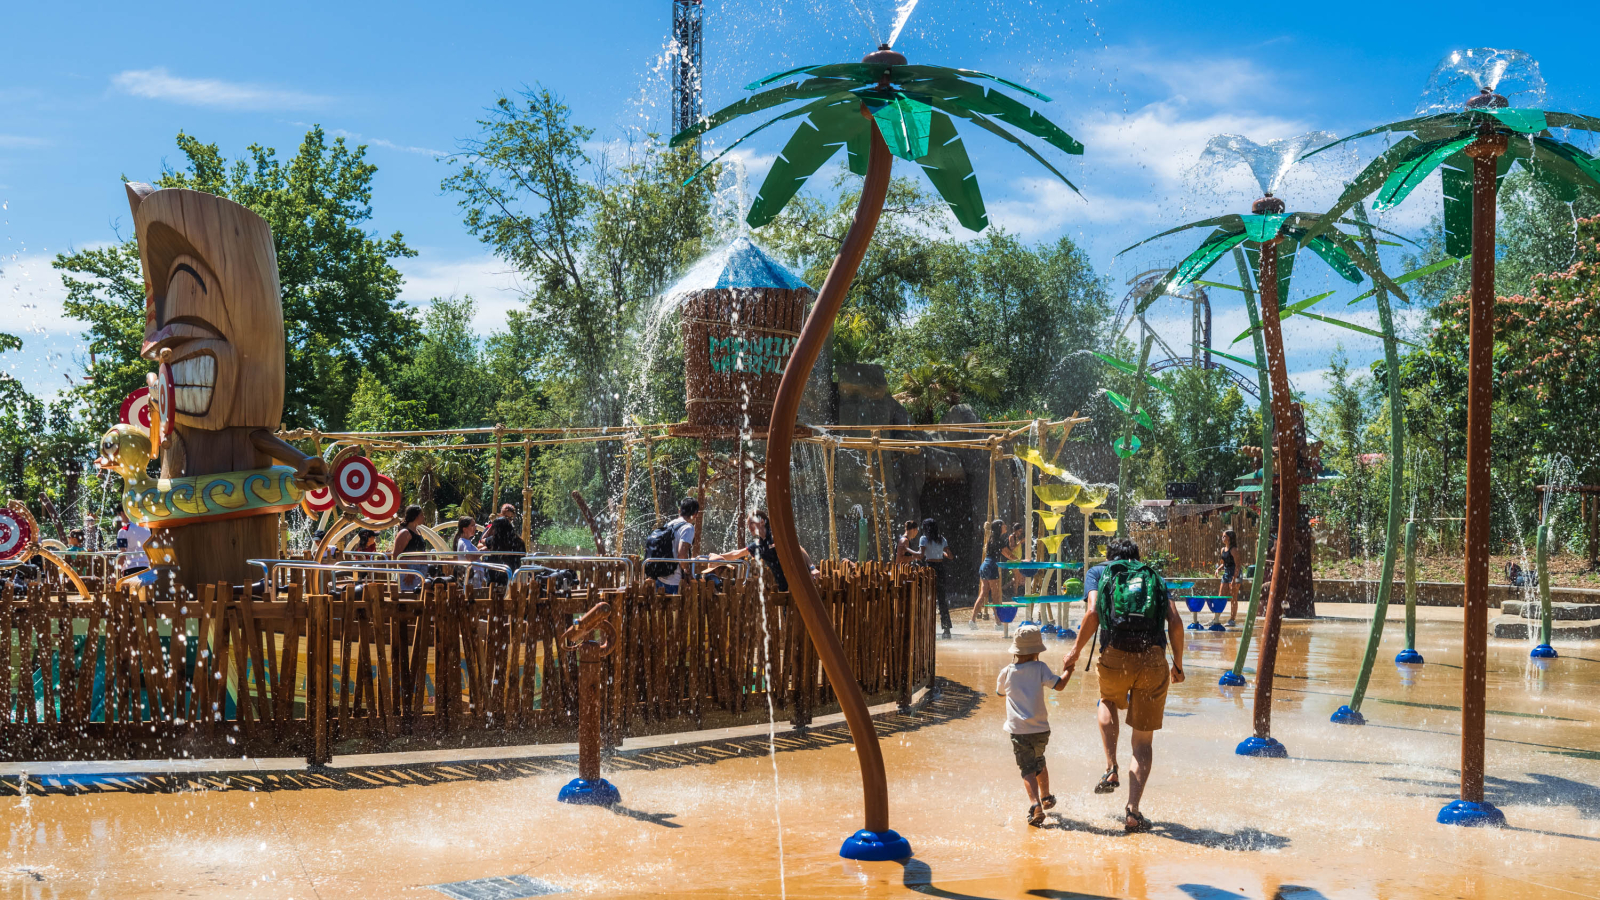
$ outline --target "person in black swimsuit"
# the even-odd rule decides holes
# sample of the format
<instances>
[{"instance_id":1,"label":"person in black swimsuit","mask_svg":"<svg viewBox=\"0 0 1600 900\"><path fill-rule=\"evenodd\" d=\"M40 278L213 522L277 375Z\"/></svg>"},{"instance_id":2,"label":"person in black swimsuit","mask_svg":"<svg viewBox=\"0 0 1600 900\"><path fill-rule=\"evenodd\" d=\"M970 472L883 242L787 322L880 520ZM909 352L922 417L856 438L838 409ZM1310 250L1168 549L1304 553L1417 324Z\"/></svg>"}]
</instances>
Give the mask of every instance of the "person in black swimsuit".
<instances>
[{"instance_id":1,"label":"person in black swimsuit","mask_svg":"<svg viewBox=\"0 0 1600 900\"><path fill-rule=\"evenodd\" d=\"M1228 626L1235 624L1237 612L1239 582L1237 572L1237 562L1235 558L1235 552L1237 548L1237 533L1231 528L1223 531L1223 545L1219 550L1216 571L1221 583L1221 593L1230 598Z\"/></svg>"}]
</instances>

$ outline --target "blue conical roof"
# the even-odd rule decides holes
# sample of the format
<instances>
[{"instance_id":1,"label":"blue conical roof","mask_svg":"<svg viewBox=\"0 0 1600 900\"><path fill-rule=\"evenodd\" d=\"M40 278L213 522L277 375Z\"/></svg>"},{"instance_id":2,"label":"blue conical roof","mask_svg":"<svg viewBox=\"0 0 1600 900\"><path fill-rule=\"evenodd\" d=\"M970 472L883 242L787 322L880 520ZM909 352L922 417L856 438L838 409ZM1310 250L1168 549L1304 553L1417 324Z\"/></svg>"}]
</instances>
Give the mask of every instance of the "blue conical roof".
<instances>
[{"instance_id":1,"label":"blue conical roof","mask_svg":"<svg viewBox=\"0 0 1600 900\"><path fill-rule=\"evenodd\" d=\"M812 289L798 275L778 261L747 237L741 236L699 261L666 294L673 295L709 289Z\"/></svg>"}]
</instances>

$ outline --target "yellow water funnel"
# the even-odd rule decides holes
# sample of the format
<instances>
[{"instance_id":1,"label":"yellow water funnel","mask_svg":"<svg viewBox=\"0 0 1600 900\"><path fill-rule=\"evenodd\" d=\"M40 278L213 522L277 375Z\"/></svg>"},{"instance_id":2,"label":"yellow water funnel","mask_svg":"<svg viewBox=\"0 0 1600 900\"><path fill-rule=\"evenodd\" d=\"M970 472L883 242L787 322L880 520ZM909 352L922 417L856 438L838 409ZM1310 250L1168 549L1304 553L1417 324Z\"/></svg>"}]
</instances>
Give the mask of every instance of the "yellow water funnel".
<instances>
[{"instance_id":1,"label":"yellow water funnel","mask_svg":"<svg viewBox=\"0 0 1600 900\"><path fill-rule=\"evenodd\" d=\"M1040 485L1035 487L1034 491L1041 501L1055 509L1060 509L1073 504L1084 485L1075 483Z\"/></svg>"},{"instance_id":2,"label":"yellow water funnel","mask_svg":"<svg viewBox=\"0 0 1600 900\"><path fill-rule=\"evenodd\" d=\"M1084 511L1091 510L1102 505L1109 496L1110 485L1083 485L1074 500L1074 504Z\"/></svg>"},{"instance_id":3,"label":"yellow water funnel","mask_svg":"<svg viewBox=\"0 0 1600 900\"><path fill-rule=\"evenodd\" d=\"M1116 531L1118 526L1118 520L1114 519L1092 519L1092 523L1100 532L1111 533Z\"/></svg>"}]
</instances>

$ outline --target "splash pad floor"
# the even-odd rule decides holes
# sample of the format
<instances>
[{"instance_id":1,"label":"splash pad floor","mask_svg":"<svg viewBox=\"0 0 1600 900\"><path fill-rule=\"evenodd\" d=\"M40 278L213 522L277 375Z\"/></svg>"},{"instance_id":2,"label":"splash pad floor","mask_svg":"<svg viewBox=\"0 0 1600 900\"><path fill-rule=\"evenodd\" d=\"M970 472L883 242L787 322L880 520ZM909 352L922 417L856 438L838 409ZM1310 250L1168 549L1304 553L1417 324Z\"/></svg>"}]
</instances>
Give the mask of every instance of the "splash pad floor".
<instances>
[{"instance_id":1,"label":"splash pad floor","mask_svg":"<svg viewBox=\"0 0 1600 900\"><path fill-rule=\"evenodd\" d=\"M556 804L556 790L573 775L570 759L507 760L350 768L321 778L295 773L101 783L0 800L6 842L0 864L0 893L16 897L411 898L534 896L556 890L589 895L1019 898L1285 898L1600 896L1600 751L1592 696L1600 677L1600 646L1572 644L1543 671L1530 664L1527 643L1490 640L1488 796L1506 812L1510 829L1458 830L1432 821L1456 789L1460 624L1432 615L1419 623L1419 646L1429 663L1407 674L1394 667L1398 628L1384 644L1359 727L1332 725L1327 717L1347 699L1367 627L1355 619L1286 624L1279 664L1274 731L1292 758L1264 761L1234 756L1233 746L1248 734L1253 688L1220 689L1215 678L1231 663L1236 635L1194 635L1185 666L1191 678L1173 689L1144 810L1157 825L1150 835L1124 836L1119 815L1126 794L1092 795L1103 762L1093 721L1094 677L1081 672L1053 700L1049 764L1058 805L1042 830L1026 827L1024 795L1001 726L1003 706L989 692L1006 657L1004 640L985 625L940 644L940 670L950 687L915 716L891 715L881 721L895 825L910 838L918 856L906 863L849 863L835 856L840 841L858 825L860 798L853 749L835 728L779 737L776 785L764 738L734 737L693 747L627 751L608 766L624 804L612 810ZM1066 644L1053 640L1046 660L1056 667ZM28 779L50 784L43 764Z\"/></svg>"}]
</instances>

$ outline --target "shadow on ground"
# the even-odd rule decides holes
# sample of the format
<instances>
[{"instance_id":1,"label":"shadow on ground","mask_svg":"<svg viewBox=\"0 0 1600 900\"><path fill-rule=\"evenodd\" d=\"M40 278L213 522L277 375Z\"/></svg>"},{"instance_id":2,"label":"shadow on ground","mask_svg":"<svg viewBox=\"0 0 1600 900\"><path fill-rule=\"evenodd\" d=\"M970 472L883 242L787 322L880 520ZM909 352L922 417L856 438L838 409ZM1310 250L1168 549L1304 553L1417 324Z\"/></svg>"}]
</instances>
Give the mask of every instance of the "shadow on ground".
<instances>
[{"instance_id":1,"label":"shadow on ground","mask_svg":"<svg viewBox=\"0 0 1600 900\"><path fill-rule=\"evenodd\" d=\"M303 790L362 790L476 780L487 781L560 774L577 775L577 755L520 759L225 773L181 772L157 774L30 775L0 780L0 797L21 795L24 777L28 795L71 796L122 793L153 794L237 790L268 792ZM833 747L852 743L847 726L842 723L800 732L784 731L770 743L766 735L716 740L658 748L613 751L604 758L607 773L666 769L712 764L735 757L768 757L774 745L779 753ZM918 708L875 716L874 721L879 738L910 732L971 716L984 695L956 682L941 678L938 693L929 695ZM659 815L619 810L621 814L674 828Z\"/></svg>"}]
</instances>

